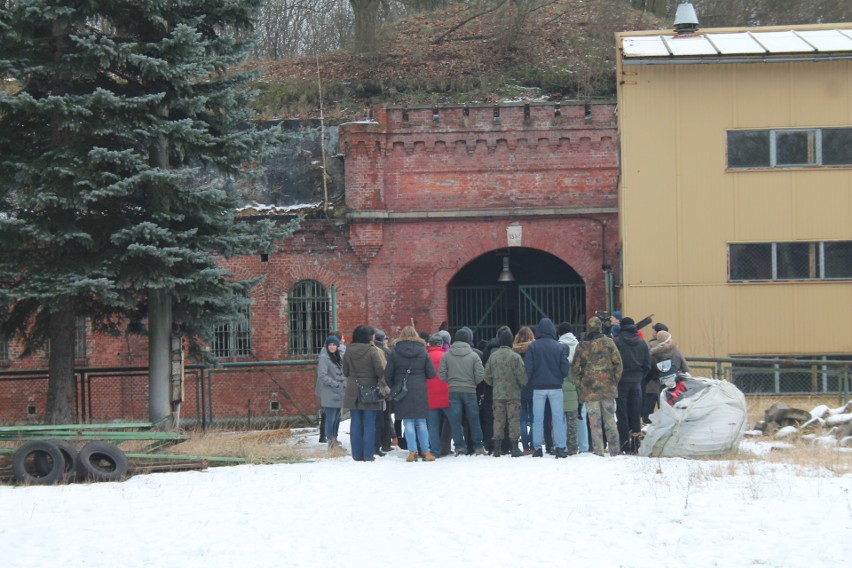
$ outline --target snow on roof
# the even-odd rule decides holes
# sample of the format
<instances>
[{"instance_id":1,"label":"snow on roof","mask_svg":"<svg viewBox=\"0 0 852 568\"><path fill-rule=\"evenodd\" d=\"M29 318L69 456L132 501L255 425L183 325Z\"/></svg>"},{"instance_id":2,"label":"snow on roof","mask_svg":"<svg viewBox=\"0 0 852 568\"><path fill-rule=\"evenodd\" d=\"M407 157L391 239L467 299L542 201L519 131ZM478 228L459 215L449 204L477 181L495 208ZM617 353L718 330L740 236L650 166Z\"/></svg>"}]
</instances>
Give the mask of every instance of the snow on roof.
<instances>
[{"instance_id":1,"label":"snow on roof","mask_svg":"<svg viewBox=\"0 0 852 568\"><path fill-rule=\"evenodd\" d=\"M776 31L761 31L757 30L696 33L688 35L623 35L620 40L624 58L655 58L706 57L753 56L757 55L770 56L789 54L805 54L814 55L831 54L852 55L852 29L792 29Z\"/></svg>"},{"instance_id":2,"label":"snow on roof","mask_svg":"<svg viewBox=\"0 0 852 568\"><path fill-rule=\"evenodd\" d=\"M315 202L285 206L264 204L254 201L246 205L237 209L236 214L239 217L254 216L287 216L310 212L322 207L323 202Z\"/></svg>"}]
</instances>

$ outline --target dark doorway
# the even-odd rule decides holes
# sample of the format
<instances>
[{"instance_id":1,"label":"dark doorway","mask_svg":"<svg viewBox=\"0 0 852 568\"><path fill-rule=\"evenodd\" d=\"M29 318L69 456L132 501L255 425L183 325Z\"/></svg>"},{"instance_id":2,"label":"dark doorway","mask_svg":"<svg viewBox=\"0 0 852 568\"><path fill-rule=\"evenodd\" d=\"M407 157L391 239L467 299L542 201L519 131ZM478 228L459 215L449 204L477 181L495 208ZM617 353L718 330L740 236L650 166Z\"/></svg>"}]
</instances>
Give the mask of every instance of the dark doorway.
<instances>
[{"instance_id":1,"label":"dark doorway","mask_svg":"<svg viewBox=\"0 0 852 568\"><path fill-rule=\"evenodd\" d=\"M449 326L451 333L464 325L473 329L476 341L493 338L501 325L508 325L514 334L522 326L534 327L542 317L549 317L556 324L566 320L581 329L585 320L585 283L576 271L556 256L536 249L513 247L484 254L465 265L448 284L448 302ZM498 281L504 268L504 259L508 256L513 281Z\"/></svg>"}]
</instances>

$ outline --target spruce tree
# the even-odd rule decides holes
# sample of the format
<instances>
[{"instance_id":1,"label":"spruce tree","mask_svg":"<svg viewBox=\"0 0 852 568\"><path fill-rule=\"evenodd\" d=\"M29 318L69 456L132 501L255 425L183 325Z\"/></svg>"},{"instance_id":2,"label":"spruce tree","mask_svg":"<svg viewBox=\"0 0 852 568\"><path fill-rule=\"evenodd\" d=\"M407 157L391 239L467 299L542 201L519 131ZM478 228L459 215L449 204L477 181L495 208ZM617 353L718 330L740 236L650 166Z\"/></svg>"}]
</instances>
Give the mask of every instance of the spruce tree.
<instances>
[{"instance_id":1,"label":"spruce tree","mask_svg":"<svg viewBox=\"0 0 852 568\"><path fill-rule=\"evenodd\" d=\"M235 70L247 52L253 21L262 0L187 0L164 2L157 0L12 0L0 3L0 76L5 82L0 97L0 311L4 330L25 340L27 352L50 345L47 423L70 422L74 420L74 325L77 317L89 317L97 331L136 330L147 317L152 329L177 330L194 340L209 339L214 323L237 315L246 302L250 282L241 282L216 263L219 258L265 250L293 226L278 230L269 223L248 223L233 219L239 198L235 181L258 165L281 140L278 129L256 129L251 126L249 75ZM169 378L151 366L151 420L162 418L162 383ZM163 355L163 344L153 339L149 360Z\"/></svg>"}]
</instances>

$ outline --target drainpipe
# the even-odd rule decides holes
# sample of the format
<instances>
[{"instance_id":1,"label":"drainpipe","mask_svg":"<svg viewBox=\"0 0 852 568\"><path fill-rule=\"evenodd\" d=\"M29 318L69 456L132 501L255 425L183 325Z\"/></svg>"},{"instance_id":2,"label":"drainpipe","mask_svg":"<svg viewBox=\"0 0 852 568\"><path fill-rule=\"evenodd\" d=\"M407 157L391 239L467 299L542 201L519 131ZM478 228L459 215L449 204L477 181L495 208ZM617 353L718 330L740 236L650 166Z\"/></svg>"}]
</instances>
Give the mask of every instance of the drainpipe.
<instances>
[{"instance_id":1,"label":"drainpipe","mask_svg":"<svg viewBox=\"0 0 852 568\"><path fill-rule=\"evenodd\" d=\"M337 315L336 292L336 285L332 283L331 288L331 318L332 316L331 329L333 330L337 330Z\"/></svg>"},{"instance_id":2,"label":"drainpipe","mask_svg":"<svg viewBox=\"0 0 852 568\"><path fill-rule=\"evenodd\" d=\"M612 265L607 261L606 242L606 220L603 220L591 217L587 217L588 220L593 221L599 224L601 228L601 246L602 250L601 267L604 277L603 284L604 282L605 301L606 309L610 314L614 308L614 284L612 272Z\"/></svg>"}]
</instances>

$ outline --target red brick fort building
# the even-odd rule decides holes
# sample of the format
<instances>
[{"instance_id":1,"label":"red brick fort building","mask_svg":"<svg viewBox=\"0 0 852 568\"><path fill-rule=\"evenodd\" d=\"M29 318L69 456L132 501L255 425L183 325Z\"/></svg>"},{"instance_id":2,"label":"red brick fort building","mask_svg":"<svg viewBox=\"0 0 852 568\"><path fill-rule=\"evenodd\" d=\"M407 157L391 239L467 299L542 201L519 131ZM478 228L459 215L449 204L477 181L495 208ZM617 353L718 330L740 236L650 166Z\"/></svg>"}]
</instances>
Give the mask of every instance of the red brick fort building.
<instances>
[{"instance_id":1,"label":"red brick fort building","mask_svg":"<svg viewBox=\"0 0 852 568\"><path fill-rule=\"evenodd\" d=\"M617 193L619 171L615 104L534 103L491 106L375 109L372 121L346 123L339 127L339 143L344 165L344 207L303 221L299 230L267 255L239 257L226 263L241 278L265 277L252 293L253 303L244 324L221 326L212 350L231 366L210 372L188 367L181 418L193 420L248 420L290 416L314 416L314 360L330 330L340 330L347 340L355 326L366 322L393 336L413 321L417 329L433 333L443 324L451 333L463 325L473 328L476 340L491 339L500 325L508 324L515 333L521 325L535 326L543 316L581 326L595 310L610 308L613 274L619 267ZM78 335L79 375L78 414L81 420L98 421L147 418L147 349L144 338L93 336L82 321ZM0 421L38 421L43 415L47 384L34 370L47 368L47 357L17 358L15 345L7 342L0 349ZM96 369L140 367L135 373Z\"/></svg>"}]
</instances>

